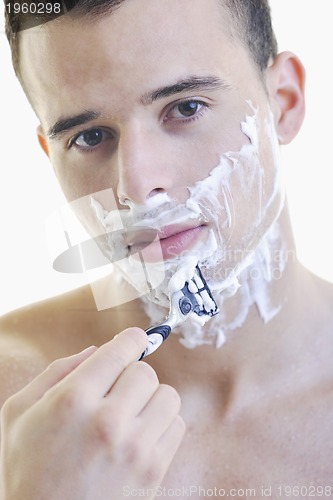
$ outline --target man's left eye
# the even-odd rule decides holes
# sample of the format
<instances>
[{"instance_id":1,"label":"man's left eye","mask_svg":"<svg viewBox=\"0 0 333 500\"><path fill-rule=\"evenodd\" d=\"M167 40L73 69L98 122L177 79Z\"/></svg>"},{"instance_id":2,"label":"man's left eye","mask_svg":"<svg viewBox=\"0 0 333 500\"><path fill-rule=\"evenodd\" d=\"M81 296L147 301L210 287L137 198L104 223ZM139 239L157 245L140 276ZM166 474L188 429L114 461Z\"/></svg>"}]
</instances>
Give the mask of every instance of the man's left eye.
<instances>
[{"instance_id":1,"label":"man's left eye","mask_svg":"<svg viewBox=\"0 0 333 500\"><path fill-rule=\"evenodd\" d=\"M190 118L195 116L205 107L205 103L195 100L189 100L176 104L167 114L166 120L173 119L183 119Z\"/></svg>"},{"instance_id":2,"label":"man's left eye","mask_svg":"<svg viewBox=\"0 0 333 500\"><path fill-rule=\"evenodd\" d=\"M194 114L202 108L202 104L197 101L190 101L179 104L178 107L179 113L184 116L187 117L193 116Z\"/></svg>"}]
</instances>

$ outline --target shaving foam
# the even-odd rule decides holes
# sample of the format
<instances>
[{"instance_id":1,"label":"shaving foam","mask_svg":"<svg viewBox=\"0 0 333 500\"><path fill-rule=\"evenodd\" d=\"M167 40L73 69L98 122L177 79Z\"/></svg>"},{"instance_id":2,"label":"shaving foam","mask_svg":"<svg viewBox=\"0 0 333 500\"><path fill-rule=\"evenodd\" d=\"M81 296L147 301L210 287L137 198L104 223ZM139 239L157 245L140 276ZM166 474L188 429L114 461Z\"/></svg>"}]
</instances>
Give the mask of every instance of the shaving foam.
<instances>
[{"instance_id":1,"label":"shaving foam","mask_svg":"<svg viewBox=\"0 0 333 500\"><path fill-rule=\"evenodd\" d=\"M203 319L193 315L177 329L182 344L190 349L206 343L220 347L225 341L226 333L242 326L246 320L251 306L255 304L264 322L270 321L279 311L282 305L272 303L269 294L269 286L277 270L282 273L285 266L285 246L281 237L278 219L284 205L284 192L282 188L278 141L271 112L267 110L264 120L259 120L258 110L248 101L251 112L240 125L245 139L239 152L230 151L221 155L219 163L212 169L207 177L188 187L189 197L184 204L175 203L167 194L159 194L148 199L144 206L128 201L124 210L106 211L92 195L91 200L93 211L108 234L118 228L120 216L122 227L141 226L158 229L169 224L185 223L191 220L206 224L209 229L207 239L198 242L190 252L165 261L150 263L144 263L147 272L141 272L144 258L131 255L115 264L124 278L142 294L142 301L152 325L162 322L165 318L172 294L184 286L185 281L190 281L198 263L220 309L220 313L203 326ZM163 277L155 288L149 286L148 274L161 276L161 267ZM109 246L104 251L111 253L115 243L110 239ZM266 141L265 156L261 150L262 137ZM233 307L227 307L232 299ZM267 159L268 148L271 155Z\"/></svg>"}]
</instances>

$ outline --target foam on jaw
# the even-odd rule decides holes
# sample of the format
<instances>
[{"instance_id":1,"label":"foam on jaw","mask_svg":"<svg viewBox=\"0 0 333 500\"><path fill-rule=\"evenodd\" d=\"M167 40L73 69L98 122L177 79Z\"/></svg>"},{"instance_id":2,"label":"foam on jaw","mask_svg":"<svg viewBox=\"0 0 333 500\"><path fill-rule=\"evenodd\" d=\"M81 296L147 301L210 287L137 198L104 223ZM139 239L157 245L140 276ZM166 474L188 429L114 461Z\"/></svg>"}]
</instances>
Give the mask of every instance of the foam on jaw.
<instances>
[{"instance_id":1,"label":"foam on jaw","mask_svg":"<svg viewBox=\"0 0 333 500\"><path fill-rule=\"evenodd\" d=\"M269 111L264 123L265 130L261 132L257 110L249 103L252 113L240 124L245 140L239 152L227 152L221 156L219 164L212 169L208 176L188 188L189 196L184 204L176 204L165 194L159 194L148 199L144 207L128 201L129 210L120 210L121 222L125 227L139 225L158 229L164 225L187 222L191 219L209 223L210 229L207 240L198 242L190 253L160 263L146 263L150 273L161 273L162 265L164 278L156 288L147 293L147 276L142 273L142 264L137 257L131 256L116 264L127 281L140 291L146 294L142 299L152 324L161 322L165 317L172 293L179 290L193 276L195 265L199 264L221 312L204 326L195 314L177 329L182 336L181 343L190 348L205 344L223 345L226 331L235 329L243 324L252 305L256 304L262 319L267 322L278 312L279 306L272 305L269 298L268 287L277 264L281 273L284 267L284 245L281 239L277 220L283 207L284 197L281 191L279 160L279 148L272 117ZM92 197L92 204L99 220L108 232L115 230L115 223L120 214L117 210L108 212ZM272 156L269 161L274 166L269 168L272 178L267 178L261 157L259 135L264 133L270 147ZM231 297L237 302L236 313L229 315L226 301ZM251 224L247 225L238 217L236 207L243 206L243 214L248 215ZM228 251L236 253L229 260ZM263 231L257 231L263 225ZM271 209L275 215L270 215Z\"/></svg>"}]
</instances>

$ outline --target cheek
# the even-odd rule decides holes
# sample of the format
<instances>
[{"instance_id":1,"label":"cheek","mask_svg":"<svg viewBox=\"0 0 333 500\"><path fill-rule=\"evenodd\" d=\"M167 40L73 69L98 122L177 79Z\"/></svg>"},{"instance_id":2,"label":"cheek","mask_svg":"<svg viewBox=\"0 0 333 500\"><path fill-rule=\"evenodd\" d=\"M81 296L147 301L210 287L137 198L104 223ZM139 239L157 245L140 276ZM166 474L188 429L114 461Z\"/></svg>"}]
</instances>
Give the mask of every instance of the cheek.
<instances>
[{"instance_id":1,"label":"cheek","mask_svg":"<svg viewBox=\"0 0 333 500\"><path fill-rule=\"evenodd\" d=\"M209 265L214 267L217 263L234 264L246 258L257 246L268 229L275 221L280 213L283 203L283 193L280 172L278 153L278 141L269 116L259 121L256 113L251 116L247 116L242 125L242 145L238 152L230 151L220 155L219 164L201 181L194 184L190 189L190 195L187 205L194 210L201 211L206 217L214 231L217 242L217 250Z\"/></svg>"},{"instance_id":2,"label":"cheek","mask_svg":"<svg viewBox=\"0 0 333 500\"><path fill-rule=\"evenodd\" d=\"M52 151L50 154L50 159L56 176L62 191L67 201L70 213L74 213L77 218L91 237L97 237L100 239L105 232L104 228L100 223L92 206L91 196L93 195L107 210L117 212L119 208L118 201L114 194L114 190L110 185L110 181L103 173L102 169L92 168L87 168L87 165L76 165L74 161L68 162L67 158L58 152Z\"/></svg>"},{"instance_id":3,"label":"cheek","mask_svg":"<svg viewBox=\"0 0 333 500\"><path fill-rule=\"evenodd\" d=\"M91 165L91 169L89 166L89 157L84 164L78 162L77 165L74 160L69 161L64 157L66 156L50 151L50 159L56 176L62 191L68 202L71 202L96 192L102 191L111 187L111 182L102 166Z\"/></svg>"},{"instance_id":4,"label":"cheek","mask_svg":"<svg viewBox=\"0 0 333 500\"><path fill-rule=\"evenodd\" d=\"M241 129L241 120L246 112L247 106L245 102L239 109L230 109L226 106L222 109L215 110L214 118L210 119L201 130L199 134L195 128L192 136L190 132L187 137L181 136L172 143L167 152L167 156L173 159L175 166L176 164L175 174L179 182L184 186L192 186L197 182L207 177L215 166L219 164L221 156L225 154L229 151L240 151L243 144L250 142Z\"/></svg>"},{"instance_id":5,"label":"cheek","mask_svg":"<svg viewBox=\"0 0 333 500\"><path fill-rule=\"evenodd\" d=\"M277 152L277 141L275 133L270 128L270 117L260 122L260 128L253 123L251 132L247 127L246 132L250 135L250 144L243 147L239 154L231 153L227 155L232 164L232 168L229 179L229 187L232 194L235 235L248 247L253 248L280 213L282 195L282 185L280 177L280 163Z\"/></svg>"}]
</instances>

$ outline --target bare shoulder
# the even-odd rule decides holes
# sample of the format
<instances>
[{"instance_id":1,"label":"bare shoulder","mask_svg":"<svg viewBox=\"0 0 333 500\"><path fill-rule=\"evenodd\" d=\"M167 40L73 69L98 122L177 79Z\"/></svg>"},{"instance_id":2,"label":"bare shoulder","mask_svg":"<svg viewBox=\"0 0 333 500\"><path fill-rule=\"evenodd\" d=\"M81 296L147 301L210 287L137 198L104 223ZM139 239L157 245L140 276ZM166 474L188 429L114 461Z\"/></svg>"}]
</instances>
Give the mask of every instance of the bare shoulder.
<instances>
[{"instance_id":1,"label":"bare shoulder","mask_svg":"<svg viewBox=\"0 0 333 500\"><path fill-rule=\"evenodd\" d=\"M127 327L135 325L140 326L141 317L137 316L137 306L130 302L124 307L114 307L98 312L90 285L66 293L19 309L0 317L0 408L5 400L23 387L45 369L52 361L75 354L92 345L99 346L109 340L117 333ZM106 293L109 293L112 283L108 282Z\"/></svg>"},{"instance_id":2,"label":"bare shoulder","mask_svg":"<svg viewBox=\"0 0 333 500\"><path fill-rule=\"evenodd\" d=\"M35 347L27 342L19 341L1 333L0 338L0 408L3 404L11 395L17 392L26 385L42 371L47 367L47 361L43 355Z\"/></svg>"},{"instance_id":3,"label":"bare shoulder","mask_svg":"<svg viewBox=\"0 0 333 500\"><path fill-rule=\"evenodd\" d=\"M317 276L310 272L308 272L306 281L303 283L301 303L299 314L302 319L302 324L303 342L304 346L303 353L304 370L311 375L312 385L318 393L323 395L323 400L324 402L329 398L332 402L333 392L333 366L332 362L333 352L333 283L325 280ZM321 390L329 392L324 394Z\"/></svg>"},{"instance_id":4,"label":"bare shoulder","mask_svg":"<svg viewBox=\"0 0 333 500\"><path fill-rule=\"evenodd\" d=\"M84 322L82 312L85 307L89 312L90 300L89 290L84 288L15 310L0 317L0 408L6 399L21 389L40 373L55 359L64 357L78 351L85 342L84 333L80 327L80 323ZM84 334L76 339L75 334L79 330Z\"/></svg>"},{"instance_id":5,"label":"bare shoulder","mask_svg":"<svg viewBox=\"0 0 333 500\"><path fill-rule=\"evenodd\" d=\"M315 296L312 300L314 306L318 300L318 308L317 312L322 314L322 321L333 335L333 306L332 308L333 300L333 283L325 280L317 276L312 275L312 280L314 284Z\"/></svg>"}]
</instances>

